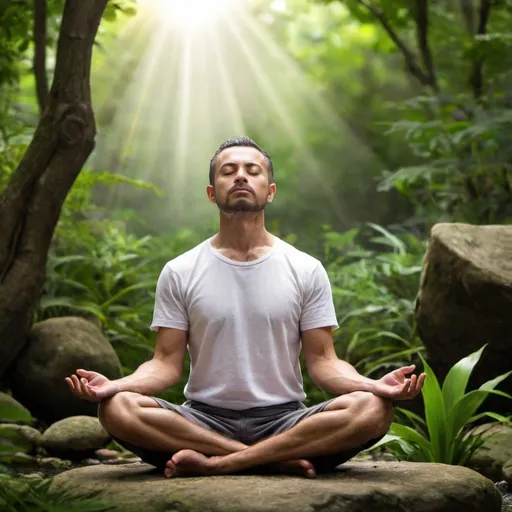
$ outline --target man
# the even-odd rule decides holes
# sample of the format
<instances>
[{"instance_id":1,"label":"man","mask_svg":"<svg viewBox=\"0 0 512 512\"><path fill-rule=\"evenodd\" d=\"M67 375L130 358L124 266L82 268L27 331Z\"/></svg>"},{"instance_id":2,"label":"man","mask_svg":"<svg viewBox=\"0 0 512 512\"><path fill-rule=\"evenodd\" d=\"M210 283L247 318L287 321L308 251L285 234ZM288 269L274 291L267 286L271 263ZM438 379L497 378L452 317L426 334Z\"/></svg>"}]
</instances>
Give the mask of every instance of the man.
<instances>
[{"instance_id":1,"label":"man","mask_svg":"<svg viewBox=\"0 0 512 512\"><path fill-rule=\"evenodd\" d=\"M122 444L148 462L163 469L165 476L231 474L247 470L287 472L314 478L318 472L331 470L380 438L387 432L393 417L392 399L412 399L420 392L426 374L413 375L414 365L398 369L377 380L363 377L349 364L338 359L334 349L332 331L337 325L329 280L321 262L265 231L264 207L275 198L276 188L272 163L268 155L250 139L243 137L230 140L221 145L210 162L210 184L207 188L208 199L220 209L220 228L217 234L166 264L158 280L152 328L157 334L153 359L141 365L132 375L113 381L95 372L80 370L66 380L73 393L84 400L100 401L99 418L103 426ZM301 344L309 374L316 385L338 397L309 408L305 407L299 356ZM191 357L191 371L185 391L186 402L181 407L151 396L179 383L187 347Z\"/></svg>"}]
</instances>

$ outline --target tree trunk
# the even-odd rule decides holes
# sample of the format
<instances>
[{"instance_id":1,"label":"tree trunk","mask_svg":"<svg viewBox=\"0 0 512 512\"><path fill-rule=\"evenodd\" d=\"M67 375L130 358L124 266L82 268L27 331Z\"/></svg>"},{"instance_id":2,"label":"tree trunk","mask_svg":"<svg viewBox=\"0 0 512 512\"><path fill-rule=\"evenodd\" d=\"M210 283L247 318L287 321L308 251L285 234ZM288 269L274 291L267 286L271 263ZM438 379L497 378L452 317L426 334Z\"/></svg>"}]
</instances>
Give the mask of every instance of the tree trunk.
<instances>
[{"instance_id":1,"label":"tree trunk","mask_svg":"<svg viewBox=\"0 0 512 512\"><path fill-rule=\"evenodd\" d=\"M46 0L34 0L34 49L33 68L36 86L36 91L40 112L42 113L46 105L48 93L48 84L46 72L46 37L47 15L47 7Z\"/></svg>"},{"instance_id":2,"label":"tree trunk","mask_svg":"<svg viewBox=\"0 0 512 512\"><path fill-rule=\"evenodd\" d=\"M54 230L59 218L62 205L70 189L93 148L96 131L90 93L90 70L93 44L107 0L66 0L60 32L53 85L47 99L47 104L29 147L0 198L0 382L5 375L8 368L24 345L43 286L47 256Z\"/></svg>"}]
</instances>

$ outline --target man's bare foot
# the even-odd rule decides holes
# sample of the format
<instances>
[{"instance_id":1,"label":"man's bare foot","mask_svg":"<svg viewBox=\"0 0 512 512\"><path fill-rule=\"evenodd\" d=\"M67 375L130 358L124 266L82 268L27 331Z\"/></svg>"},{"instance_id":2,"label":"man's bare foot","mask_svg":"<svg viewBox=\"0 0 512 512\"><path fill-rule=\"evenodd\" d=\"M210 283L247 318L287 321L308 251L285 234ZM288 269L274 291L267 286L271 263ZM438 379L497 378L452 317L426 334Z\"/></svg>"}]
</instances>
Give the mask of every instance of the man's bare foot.
<instances>
[{"instance_id":1,"label":"man's bare foot","mask_svg":"<svg viewBox=\"0 0 512 512\"><path fill-rule=\"evenodd\" d=\"M166 463L166 467L164 471L164 477L171 478L177 476L190 476L211 475L220 474L216 467L215 461L221 457L208 457L198 452L188 449L181 450L172 456L170 460Z\"/></svg>"},{"instance_id":2,"label":"man's bare foot","mask_svg":"<svg viewBox=\"0 0 512 512\"><path fill-rule=\"evenodd\" d=\"M274 468L280 473L302 476L308 478L316 478L316 472L314 467L312 463L305 459L299 459L297 460L287 461L274 464L270 465L271 469Z\"/></svg>"},{"instance_id":3,"label":"man's bare foot","mask_svg":"<svg viewBox=\"0 0 512 512\"><path fill-rule=\"evenodd\" d=\"M177 476L194 476L223 474L217 467L217 461L222 457L208 457L200 453L193 450L181 450L174 455L166 464L164 472L164 477L171 478ZM266 473L274 471L281 473L299 475L308 478L316 478L316 473L312 463L304 459L289 461L268 465L265 469L270 469Z\"/></svg>"}]
</instances>

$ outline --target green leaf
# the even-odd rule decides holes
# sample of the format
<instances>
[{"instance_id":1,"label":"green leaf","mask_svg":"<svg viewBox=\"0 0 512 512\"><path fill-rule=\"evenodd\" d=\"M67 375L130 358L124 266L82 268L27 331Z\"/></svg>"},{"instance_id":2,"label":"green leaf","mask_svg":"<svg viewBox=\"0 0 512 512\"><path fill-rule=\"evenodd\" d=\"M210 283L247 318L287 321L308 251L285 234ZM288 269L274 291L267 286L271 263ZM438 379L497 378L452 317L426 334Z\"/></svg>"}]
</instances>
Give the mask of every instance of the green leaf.
<instances>
[{"instance_id":1,"label":"green leaf","mask_svg":"<svg viewBox=\"0 0 512 512\"><path fill-rule=\"evenodd\" d=\"M495 394L511 398L510 395L500 391L491 389L487 390L478 389L470 392L463 396L453 407L449 414L451 421L451 436L456 437L464 426L466 425L487 397L489 393Z\"/></svg>"},{"instance_id":2,"label":"green leaf","mask_svg":"<svg viewBox=\"0 0 512 512\"><path fill-rule=\"evenodd\" d=\"M447 458L447 451L448 445L447 441L448 429L443 396L436 376L433 371L420 354L423 364L426 377L422 391L425 407L425 416L430 439L433 458L435 462L440 462L451 463Z\"/></svg>"},{"instance_id":3,"label":"green leaf","mask_svg":"<svg viewBox=\"0 0 512 512\"><path fill-rule=\"evenodd\" d=\"M0 404L0 420L20 421L21 422L32 423L33 419L29 412L13 404Z\"/></svg>"},{"instance_id":4,"label":"green leaf","mask_svg":"<svg viewBox=\"0 0 512 512\"><path fill-rule=\"evenodd\" d=\"M383 437L383 438L373 445L362 451L370 451L380 447L390 442L397 441L403 438L399 437L401 436L388 434Z\"/></svg>"},{"instance_id":5,"label":"green leaf","mask_svg":"<svg viewBox=\"0 0 512 512\"><path fill-rule=\"evenodd\" d=\"M479 360L483 351L487 345L484 345L477 351L462 359L453 366L448 373L443 384L442 389L446 413L448 414L452 409L453 405L461 399L465 392L467 384L474 367Z\"/></svg>"},{"instance_id":6,"label":"green leaf","mask_svg":"<svg viewBox=\"0 0 512 512\"><path fill-rule=\"evenodd\" d=\"M390 432L396 434L405 440L415 443L419 448L421 452L424 457L425 461L430 462L435 462L432 451L432 447L431 443L424 437L413 429L409 427L395 423L392 423L391 427Z\"/></svg>"}]
</instances>

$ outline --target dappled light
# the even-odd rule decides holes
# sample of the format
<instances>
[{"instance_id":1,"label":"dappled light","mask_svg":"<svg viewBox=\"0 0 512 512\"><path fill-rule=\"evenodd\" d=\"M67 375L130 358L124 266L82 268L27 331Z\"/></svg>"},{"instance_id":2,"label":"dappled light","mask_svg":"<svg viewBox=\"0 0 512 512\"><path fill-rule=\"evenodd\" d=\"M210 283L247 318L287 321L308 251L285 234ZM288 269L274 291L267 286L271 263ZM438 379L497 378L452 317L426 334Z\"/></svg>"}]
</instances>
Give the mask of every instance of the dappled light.
<instances>
[{"instance_id":1,"label":"dappled light","mask_svg":"<svg viewBox=\"0 0 512 512\"><path fill-rule=\"evenodd\" d=\"M116 106L108 118L108 125L100 125L98 144L92 159L95 169L107 168L126 175L151 181L164 191L165 201L154 200L156 216L175 225L188 226L216 215L205 199L209 160L220 143L231 136L253 134L268 151L288 152L287 165L277 168L276 182L285 189L301 186L286 167L294 165L306 184L316 188L326 207L344 224L351 216L337 198L329 181L329 163L315 148L306 133L315 129L338 141L344 158L336 163L341 172L353 172L353 162L375 161L372 150L359 140L343 122L337 118L318 84L311 80L274 40L265 23L251 12L249 2L210 2L206 8L203 2L167 2L148 0L141 4L139 13L124 28L111 53L93 76L93 83L101 90L115 84L120 85L103 93L96 103L100 122L104 112ZM136 64L124 56L133 52L141 56ZM283 9L282 3L276 2L275 9ZM118 76L127 77L119 84Z\"/></svg>"},{"instance_id":2,"label":"dappled light","mask_svg":"<svg viewBox=\"0 0 512 512\"><path fill-rule=\"evenodd\" d=\"M126 0L0 0L0 510L69 512L156 509L276 511L334 508L386 512L399 508L411 512L512 512L512 257L512 51L512 0Z\"/></svg>"}]
</instances>

